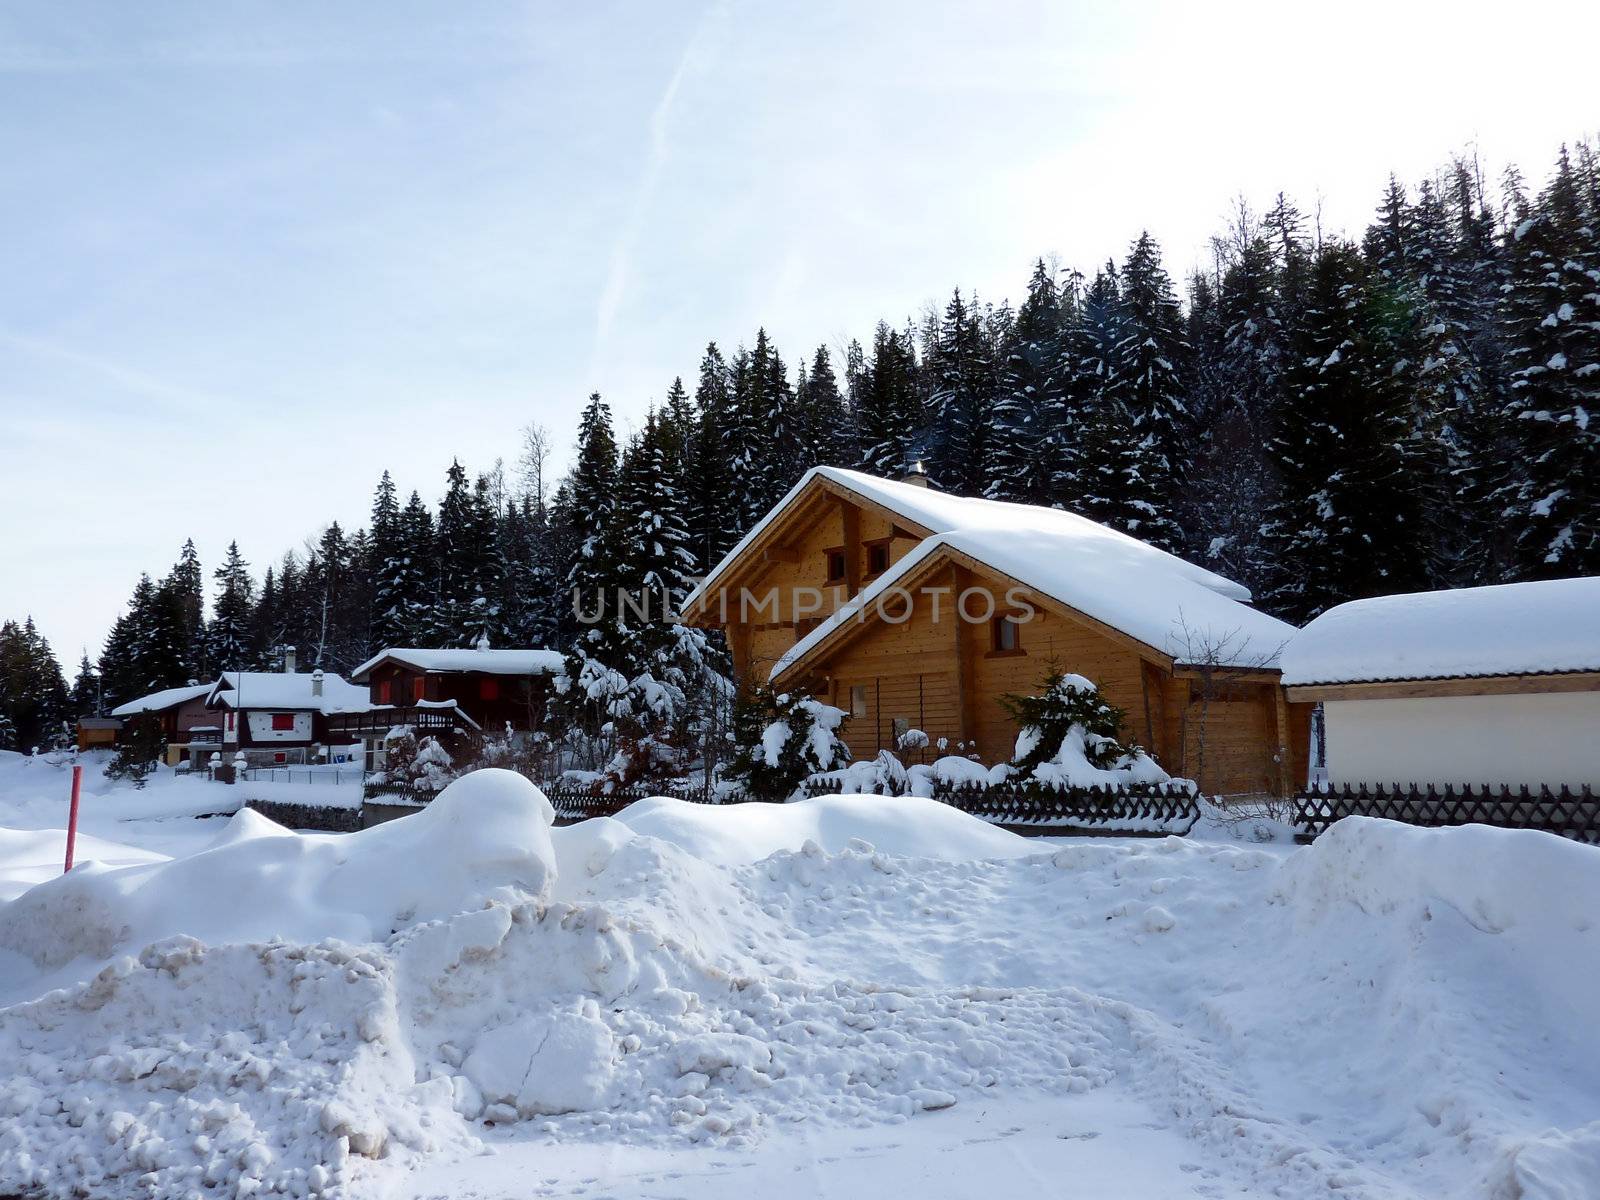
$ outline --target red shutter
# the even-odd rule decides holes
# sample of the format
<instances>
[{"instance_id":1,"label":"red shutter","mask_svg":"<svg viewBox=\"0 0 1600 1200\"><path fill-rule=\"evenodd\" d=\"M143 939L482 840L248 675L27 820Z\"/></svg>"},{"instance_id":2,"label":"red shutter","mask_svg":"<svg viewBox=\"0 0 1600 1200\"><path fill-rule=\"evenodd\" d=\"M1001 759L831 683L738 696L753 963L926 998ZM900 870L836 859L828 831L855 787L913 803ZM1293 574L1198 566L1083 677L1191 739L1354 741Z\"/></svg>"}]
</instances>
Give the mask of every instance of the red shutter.
<instances>
[{"instance_id":1,"label":"red shutter","mask_svg":"<svg viewBox=\"0 0 1600 1200\"><path fill-rule=\"evenodd\" d=\"M283 731L293 731L295 727L295 713L273 713L271 717L271 728L274 732Z\"/></svg>"},{"instance_id":2,"label":"red shutter","mask_svg":"<svg viewBox=\"0 0 1600 1200\"><path fill-rule=\"evenodd\" d=\"M479 699L485 701L493 701L499 699L499 689L498 680L492 677L482 677L479 681Z\"/></svg>"}]
</instances>

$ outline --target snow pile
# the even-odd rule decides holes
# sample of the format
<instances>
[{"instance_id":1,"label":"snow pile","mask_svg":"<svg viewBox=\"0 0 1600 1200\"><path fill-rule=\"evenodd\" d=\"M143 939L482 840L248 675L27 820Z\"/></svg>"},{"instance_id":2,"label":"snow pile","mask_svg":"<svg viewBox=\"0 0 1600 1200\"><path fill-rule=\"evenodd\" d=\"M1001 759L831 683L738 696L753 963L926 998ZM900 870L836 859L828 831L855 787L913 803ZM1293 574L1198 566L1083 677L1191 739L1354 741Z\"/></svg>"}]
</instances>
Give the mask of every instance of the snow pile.
<instances>
[{"instance_id":1,"label":"snow pile","mask_svg":"<svg viewBox=\"0 0 1600 1200\"><path fill-rule=\"evenodd\" d=\"M94 963L180 933L209 942L265 941L278 936L309 943L330 936L353 942L379 942L402 926L455 913L495 898L543 898L549 891L555 865L548 831L554 814L539 789L513 772L488 769L456 782L416 816L347 835L295 835L256 814L242 814L213 848L182 858L117 868L82 861L74 871L39 884L0 910L0 950L24 957L57 980L83 976L72 964Z\"/></svg>"},{"instance_id":2,"label":"snow pile","mask_svg":"<svg viewBox=\"0 0 1600 1200\"><path fill-rule=\"evenodd\" d=\"M1306 919L1314 919L1341 903L1353 904L1369 917L1407 919L1446 906L1475 930L1492 936L1497 952L1514 959L1519 985L1538 998L1551 1024L1588 1022L1600 984L1600 850L1532 830L1501 830L1477 824L1447 829L1427 829L1357 816L1336 823L1304 854L1286 863L1282 893Z\"/></svg>"},{"instance_id":3,"label":"snow pile","mask_svg":"<svg viewBox=\"0 0 1600 1200\"><path fill-rule=\"evenodd\" d=\"M1117 1103L1177 1137L1204 1194L1553 1200L1600 1195L1600 1052L1584 1018L1599 981L1600 852L1543 835L1344 821L1310 849L1261 848L1190 840L1026 840L919 797L835 796L783 805L704 806L657 798L559 831L532 786L494 771L458 780L428 811L359 835L298 837L243 813L214 845L184 860L87 872L58 936L112 941L103 961L74 960L88 981L40 996L49 972L27 957L35 998L0 1011L0 1194L371 1196L393 1191L402 1172L427 1157L471 1155L481 1141L529 1143L529 1161L706 1144L722 1166L738 1150L794 1143L844 1152L864 1141L863 1127L955 1108L926 1127L930 1152L962 1112L1074 1105L1065 1136L1094 1136ZM268 890L254 875L281 877L284 927L298 940L266 940ZM184 935L138 940L173 923L210 926L210 946ZM110 927L103 892L125 901L124 930ZM12 913L49 883L0 908L0 924L17 937ZM506 1180L506 1195L540 1189L524 1174ZM187 893L190 919L169 918Z\"/></svg>"},{"instance_id":4,"label":"snow pile","mask_svg":"<svg viewBox=\"0 0 1600 1200\"><path fill-rule=\"evenodd\" d=\"M1600 576L1387 596L1349 602L1327 610L1294 636L1283 657L1285 685L1600 670Z\"/></svg>"},{"instance_id":5,"label":"snow pile","mask_svg":"<svg viewBox=\"0 0 1600 1200\"><path fill-rule=\"evenodd\" d=\"M843 851L854 842L866 841L885 853L913 858L964 861L1037 855L1042 848L1030 839L993 827L944 804L919 797L860 794L817 797L783 804L701 805L661 796L637 802L620 812L615 819L635 832L672 844L705 861L724 864L753 863L784 850L799 851L809 842L832 855Z\"/></svg>"}]
</instances>

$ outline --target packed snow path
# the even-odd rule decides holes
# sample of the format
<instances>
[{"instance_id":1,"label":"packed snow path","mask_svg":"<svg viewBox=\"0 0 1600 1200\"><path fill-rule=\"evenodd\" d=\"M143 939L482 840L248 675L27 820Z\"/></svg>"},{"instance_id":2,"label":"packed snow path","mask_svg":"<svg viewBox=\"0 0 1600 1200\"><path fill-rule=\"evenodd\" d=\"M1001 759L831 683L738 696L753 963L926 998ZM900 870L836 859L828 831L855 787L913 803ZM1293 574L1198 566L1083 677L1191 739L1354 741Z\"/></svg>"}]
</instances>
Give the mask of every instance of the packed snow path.
<instances>
[{"instance_id":1,"label":"packed snow path","mask_svg":"<svg viewBox=\"0 0 1600 1200\"><path fill-rule=\"evenodd\" d=\"M300 838L245 813L202 855L81 872L0 906L0 970L26 998L0 1014L0 1191L142 1195L696 1196L893 1191L948 1197L998 1189L1140 1196L1589 1198L1600 1194L1600 1055L1587 1026L1599 978L1600 852L1538 835L1347 822L1306 851L1184 839L1047 843L1009 837L931 802L853 796L780 808L698 809L663 800L540 837L527 831L549 819L531 788L486 774L401 832ZM283 927L300 941L267 941L256 873L295 880ZM200 913L209 946L184 936L184 900ZM69 938L75 957L41 949L41 934ZM224 879L241 901L197 893ZM355 942L315 941L316 923Z\"/></svg>"}]
</instances>

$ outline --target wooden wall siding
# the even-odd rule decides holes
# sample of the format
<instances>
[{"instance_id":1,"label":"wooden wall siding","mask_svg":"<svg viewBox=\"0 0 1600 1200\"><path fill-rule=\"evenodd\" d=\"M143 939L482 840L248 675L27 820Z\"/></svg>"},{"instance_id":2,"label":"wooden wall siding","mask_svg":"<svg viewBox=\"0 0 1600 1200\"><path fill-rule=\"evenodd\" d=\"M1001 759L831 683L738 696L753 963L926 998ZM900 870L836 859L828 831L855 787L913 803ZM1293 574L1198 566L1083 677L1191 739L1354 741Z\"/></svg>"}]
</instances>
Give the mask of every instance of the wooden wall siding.
<instances>
[{"instance_id":1,"label":"wooden wall siding","mask_svg":"<svg viewBox=\"0 0 1600 1200\"><path fill-rule=\"evenodd\" d=\"M1273 759L1277 739L1271 690L1259 688L1250 697L1232 700L1212 698L1204 707L1204 757L1200 754L1202 700L1193 698L1184 732L1184 773L1195 779L1204 793L1228 795L1277 792L1277 765Z\"/></svg>"},{"instance_id":2,"label":"wooden wall siding","mask_svg":"<svg viewBox=\"0 0 1600 1200\"><path fill-rule=\"evenodd\" d=\"M837 706L850 713L854 686L866 688L867 713L846 723L845 740L856 760L870 759L885 748L894 751L907 762L929 761L938 756L937 741L944 737L951 753L961 734L953 672L934 672L914 675L841 675L835 679L828 699ZM926 753L902 752L897 748L893 722L898 718L904 719L910 729L919 729L928 735L930 746Z\"/></svg>"},{"instance_id":3,"label":"wooden wall siding","mask_svg":"<svg viewBox=\"0 0 1600 1200\"><path fill-rule=\"evenodd\" d=\"M931 599L919 595L913 618L899 625L871 622L817 669L828 672L830 701L849 712L851 684L868 686L868 713L847 724L845 739L856 758L868 758L893 745L892 719L903 715L932 739L973 740L984 763L1007 762L1013 755L1017 730L1002 702L1003 695L1036 693L1052 666L1093 679L1108 701L1126 712L1124 736L1142 745L1171 775L1192 777L1200 766L1200 681L1177 677L1093 628L1040 607L1020 631L1021 654L992 654L989 626L951 620L950 600L941 600L941 620L933 622ZM1310 706L1287 707L1289 750L1286 764L1278 762L1280 689L1273 683L1234 683L1206 706L1205 752L1200 786L1213 794L1277 793L1304 780ZM785 629L755 634L787 649L794 641ZM977 581L959 568L948 577L957 591Z\"/></svg>"},{"instance_id":4,"label":"wooden wall siding","mask_svg":"<svg viewBox=\"0 0 1600 1200\"><path fill-rule=\"evenodd\" d=\"M1020 655L991 654L989 629L970 625L978 643L974 664L976 734L980 756L987 762L1007 761L1014 752L1017 729L1000 699L1007 694L1036 694L1053 665L1067 672L1083 675L1095 683L1108 701L1127 712L1124 735L1141 742L1144 694L1141 661L1137 655L1077 622L1040 608L1019 630Z\"/></svg>"}]
</instances>

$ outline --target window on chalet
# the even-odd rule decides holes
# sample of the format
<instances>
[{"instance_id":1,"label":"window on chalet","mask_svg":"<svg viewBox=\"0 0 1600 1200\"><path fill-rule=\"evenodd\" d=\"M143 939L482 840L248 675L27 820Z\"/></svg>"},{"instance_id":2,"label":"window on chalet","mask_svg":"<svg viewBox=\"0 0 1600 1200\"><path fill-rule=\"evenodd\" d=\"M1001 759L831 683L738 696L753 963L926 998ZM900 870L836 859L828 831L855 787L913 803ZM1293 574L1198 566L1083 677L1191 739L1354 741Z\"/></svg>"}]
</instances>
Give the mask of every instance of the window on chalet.
<instances>
[{"instance_id":1,"label":"window on chalet","mask_svg":"<svg viewBox=\"0 0 1600 1200\"><path fill-rule=\"evenodd\" d=\"M1011 617L1001 616L992 620L992 650L996 653L1003 654L1020 653L1020 623Z\"/></svg>"},{"instance_id":2,"label":"window on chalet","mask_svg":"<svg viewBox=\"0 0 1600 1200\"><path fill-rule=\"evenodd\" d=\"M852 685L850 692L850 715L857 718L866 717L868 710L868 689L866 685Z\"/></svg>"},{"instance_id":3,"label":"window on chalet","mask_svg":"<svg viewBox=\"0 0 1600 1200\"><path fill-rule=\"evenodd\" d=\"M376 684L375 701L380 704L388 704L392 703L393 688L391 680L382 680Z\"/></svg>"},{"instance_id":4,"label":"window on chalet","mask_svg":"<svg viewBox=\"0 0 1600 1200\"><path fill-rule=\"evenodd\" d=\"M831 583L843 582L847 575L847 563L845 550L841 548L829 549L824 552L826 568L825 570L826 582Z\"/></svg>"},{"instance_id":5,"label":"window on chalet","mask_svg":"<svg viewBox=\"0 0 1600 1200\"><path fill-rule=\"evenodd\" d=\"M271 718L271 728L273 732L293 731L295 727L295 713L272 713Z\"/></svg>"},{"instance_id":6,"label":"window on chalet","mask_svg":"<svg viewBox=\"0 0 1600 1200\"><path fill-rule=\"evenodd\" d=\"M874 576L881 574L888 569L890 562L890 542L886 539L878 541L867 543L867 575Z\"/></svg>"},{"instance_id":7,"label":"window on chalet","mask_svg":"<svg viewBox=\"0 0 1600 1200\"><path fill-rule=\"evenodd\" d=\"M478 698L483 701L492 701L500 699L500 689L498 679L486 676L479 679L478 684Z\"/></svg>"}]
</instances>

